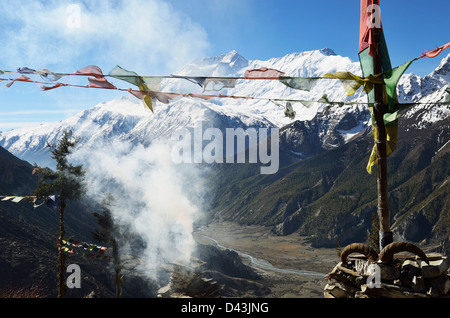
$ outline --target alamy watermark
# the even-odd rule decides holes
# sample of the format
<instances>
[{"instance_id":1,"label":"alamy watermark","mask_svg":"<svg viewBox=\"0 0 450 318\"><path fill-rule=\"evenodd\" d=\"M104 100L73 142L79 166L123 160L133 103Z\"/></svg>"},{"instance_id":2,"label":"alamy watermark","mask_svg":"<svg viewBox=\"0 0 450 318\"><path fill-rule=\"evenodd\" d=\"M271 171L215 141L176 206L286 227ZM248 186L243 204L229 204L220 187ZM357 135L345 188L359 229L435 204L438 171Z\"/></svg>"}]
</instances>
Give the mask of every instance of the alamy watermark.
<instances>
[{"instance_id":1,"label":"alamy watermark","mask_svg":"<svg viewBox=\"0 0 450 318\"><path fill-rule=\"evenodd\" d=\"M185 163L261 163L260 172L262 174L273 174L277 172L279 167L279 128L226 128L224 133L219 128L208 128L204 130L201 123L194 128L192 133L186 128L178 130L172 133L171 140L176 142L172 147L172 161L177 164Z\"/></svg>"},{"instance_id":2,"label":"alamy watermark","mask_svg":"<svg viewBox=\"0 0 450 318\"><path fill-rule=\"evenodd\" d=\"M371 273L367 278L366 283L369 289L370 288L381 288L381 269L379 265L375 264L370 264L368 267L368 272Z\"/></svg>"},{"instance_id":3,"label":"alamy watermark","mask_svg":"<svg viewBox=\"0 0 450 318\"><path fill-rule=\"evenodd\" d=\"M66 284L68 288L72 289L73 288L81 288L81 270L79 265L75 264L71 264L67 266L66 272L71 274L67 276L66 283Z\"/></svg>"},{"instance_id":4,"label":"alamy watermark","mask_svg":"<svg viewBox=\"0 0 450 318\"><path fill-rule=\"evenodd\" d=\"M381 28L381 13L380 6L376 4L372 4L368 6L367 7L367 13L370 13L368 18L367 19L367 26L370 28Z\"/></svg>"},{"instance_id":5,"label":"alamy watermark","mask_svg":"<svg viewBox=\"0 0 450 318\"><path fill-rule=\"evenodd\" d=\"M81 28L81 9L80 5L76 4L70 4L66 9L66 14L67 12L68 16L66 20L66 26L70 29L76 29Z\"/></svg>"}]
</instances>

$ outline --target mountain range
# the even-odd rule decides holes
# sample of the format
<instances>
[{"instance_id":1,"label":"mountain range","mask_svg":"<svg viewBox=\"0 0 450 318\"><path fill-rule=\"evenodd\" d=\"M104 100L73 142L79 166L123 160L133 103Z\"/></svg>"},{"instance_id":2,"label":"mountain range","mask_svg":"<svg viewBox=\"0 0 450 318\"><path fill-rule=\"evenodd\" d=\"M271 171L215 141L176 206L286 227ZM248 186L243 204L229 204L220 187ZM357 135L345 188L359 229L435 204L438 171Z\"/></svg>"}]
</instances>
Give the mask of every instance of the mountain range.
<instances>
[{"instance_id":1,"label":"mountain range","mask_svg":"<svg viewBox=\"0 0 450 318\"><path fill-rule=\"evenodd\" d=\"M157 102L152 113L131 95L102 103L81 112L75 116L58 122L8 131L0 133L0 145L23 161L55 168L46 145L57 141L66 129L71 128L76 136L80 137L80 147L93 147L108 140L115 141L120 140L132 145L150 146L155 140L169 141L172 134L179 128L194 129L201 122L204 129L214 127L223 131L227 128L244 128L275 127L280 129L280 166L277 174L261 175L257 164L209 165L207 181L211 194L206 206L208 218L233 221L246 224L259 224L273 227L273 232L279 235L295 233L311 237L314 246L335 246L338 239L342 244L365 240L370 229L372 212L376 209L376 175L366 173L365 168L373 143L369 110L365 104L329 107L320 103L305 108L301 103L292 103L296 115L294 119L284 116L284 107L265 99L317 100L326 94L330 101L367 101L361 89L351 96L347 95L340 82L336 80L318 81L309 92L292 89L276 81L250 81L238 80L235 86L223 88L220 94L234 96L258 96L265 100L247 100L228 98L215 98L208 101L189 97L178 98L167 105ZM400 120L400 128L397 150L388 159L391 215L397 237L415 241L439 239L450 235L449 188L449 110L447 106L433 105L437 101L448 101L450 97L450 55L447 55L433 72L423 77L406 73L401 79L398 86L399 101L404 103L415 102L420 103L405 110ZM246 59L234 51L215 57L195 59L173 75L183 76L220 76L243 77L246 70L266 67L284 72L285 76L314 77L338 71L347 71L361 76L360 64L326 49L290 54L264 61ZM199 85L185 80L171 78L163 81L161 91L176 92L204 93Z\"/></svg>"}]
</instances>

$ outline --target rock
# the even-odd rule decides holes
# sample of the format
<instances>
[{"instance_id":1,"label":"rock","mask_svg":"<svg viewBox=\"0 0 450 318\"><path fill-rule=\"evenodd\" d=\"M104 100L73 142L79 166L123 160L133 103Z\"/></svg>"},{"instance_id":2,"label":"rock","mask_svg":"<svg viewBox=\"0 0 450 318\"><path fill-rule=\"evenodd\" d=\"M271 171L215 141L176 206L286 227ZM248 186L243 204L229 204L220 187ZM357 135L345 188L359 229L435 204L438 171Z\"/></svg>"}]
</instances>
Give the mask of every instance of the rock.
<instances>
[{"instance_id":1,"label":"rock","mask_svg":"<svg viewBox=\"0 0 450 318\"><path fill-rule=\"evenodd\" d=\"M337 264L329 275L329 282L324 291L324 297L329 298L433 298L450 297L450 273L448 273L450 263L447 258L438 253L427 254L429 265L416 256L403 256L395 258L393 262L385 264L379 262L373 263L363 256L353 257L344 264L341 262Z\"/></svg>"},{"instance_id":2,"label":"rock","mask_svg":"<svg viewBox=\"0 0 450 318\"><path fill-rule=\"evenodd\" d=\"M372 264L366 259L357 259L356 258L354 267L356 272L361 275L366 276L368 276L372 274L373 272L370 265Z\"/></svg>"},{"instance_id":3,"label":"rock","mask_svg":"<svg viewBox=\"0 0 450 318\"><path fill-rule=\"evenodd\" d=\"M324 289L327 296L326 298L349 298L351 297L348 292L347 292L339 286L341 284L337 283L334 283L336 284L326 284L325 288Z\"/></svg>"},{"instance_id":4,"label":"rock","mask_svg":"<svg viewBox=\"0 0 450 318\"><path fill-rule=\"evenodd\" d=\"M424 292L426 291L425 278L424 280L423 276L414 276L411 282L411 287L413 291L418 292Z\"/></svg>"},{"instance_id":5,"label":"rock","mask_svg":"<svg viewBox=\"0 0 450 318\"><path fill-rule=\"evenodd\" d=\"M171 293L171 291L170 284L169 284L165 286L160 288L158 291L158 293L157 297L160 298L169 298Z\"/></svg>"},{"instance_id":6,"label":"rock","mask_svg":"<svg viewBox=\"0 0 450 318\"><path fill-rule=\"evenodd\" d=\"M450 288L450 278L446 275L441 275L441 276L429 280L428 282L431 287L432 288L436 289L441 295L445 295L449 292Z\"/></svg>"},{"instance_id":7,"label":"rock","mask_svg":"<svg viewBox=\"0 0 450 318\"><path fill-rule=\"evenodd\" d=\"M422 267L422 275L426 278L435 278L440 276L446 274L447 270L449 269L450 263L447 257L442 257L441 259L430 261L429 265L424 262L421 263Z\"/></svg>"},{"instance_id":8,"label":"rock","mask_svg":"<svg viewBox=\"0 0 450 318\"><path fill-rule=\"evenodd\" d=\"M350 283L358 286L364 283L365 283L365 278L356 272L343 266L342 267L342 262L339 262L334 268L332 271L329 275L330 277L336 279L334 280L346 283Z\"/></svg>"},{"instance_id":9,"label":"rock","mask_svg":"<svg viewBox=\"0 0 450 318\"><path fill-rule=\"evenodd\" d=\"M439 291L434 287L429 287L431 288L427 291L427 295L428 295L434 298L439 297Z\"/></svg>"},{"instance_id":10,"label":"rock","mask_svg":"<svg viewBox=\"0 0 450 318\"><path fill-rule=\"evenodd\" d=\"M381 280L392 281L398 278L399 278L400 274L399 270L396 268L384 264L378 263L380 264L376 264L379 266L381 275Z\"/></svg>"},{"instance_id":11,"label":"rock","mask_svg":"<svg viewBox=\"0 0 450 318\"><path fill-rule=\"evenodd\" d=\"M374 271L372 265L378 266L378 270L380 271L380 276L381 280L385 280L392 281L399 278L400 274L399 270L395 268L381 263L377 263L373 264L367 260L361 259L355 259L355 271L359 274L363 276L368 276L373 275Z\"/></svg>"},{"instance_id":12,"label":"rock","mask_svg":"<svg viewBox=\"0 0 450 318\"><path fill-rule=\"evenodd\" d=\"M417 293L399 286L382 283L379 288L371 288L365 284L361 286L361 293L367 295L368 297L381 298L379 297L394 298L427 298L427 296L421 293Z\"/></svg>"}]
</instances>

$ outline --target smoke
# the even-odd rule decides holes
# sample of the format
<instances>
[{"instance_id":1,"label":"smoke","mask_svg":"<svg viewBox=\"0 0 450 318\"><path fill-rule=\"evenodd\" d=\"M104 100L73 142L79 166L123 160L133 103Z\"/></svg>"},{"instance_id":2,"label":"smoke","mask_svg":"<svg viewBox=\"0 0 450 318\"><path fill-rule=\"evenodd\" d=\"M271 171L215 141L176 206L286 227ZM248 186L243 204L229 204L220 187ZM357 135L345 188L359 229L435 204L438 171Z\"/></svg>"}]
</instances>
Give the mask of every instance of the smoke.
<instances>
[{"instance_id":1,"label":"smoke","mask_svg":"<svg viewBox=\"0 0 450 318\"><path fill-rule=\"evenodd\" d=\"M88 196L100 204L107 194L113 197L109 207L115 223L120 228L128 230L139 237L143 244L136 246L122 246L121 255L138 251L143 268L139 268L149 277L155 279L157 267L172 262L188 262L193 251L195 244L192 234L194 220L199 216L202 193L202 184L194 165L185 170L172 162L170 145L163 143L154 143L148 147L118 140L92 145L86 145L75 150L70 160L82 165L86 171L85 182ZM187 191L186 182L190 183Z\"/></svg>"}]
</instances>

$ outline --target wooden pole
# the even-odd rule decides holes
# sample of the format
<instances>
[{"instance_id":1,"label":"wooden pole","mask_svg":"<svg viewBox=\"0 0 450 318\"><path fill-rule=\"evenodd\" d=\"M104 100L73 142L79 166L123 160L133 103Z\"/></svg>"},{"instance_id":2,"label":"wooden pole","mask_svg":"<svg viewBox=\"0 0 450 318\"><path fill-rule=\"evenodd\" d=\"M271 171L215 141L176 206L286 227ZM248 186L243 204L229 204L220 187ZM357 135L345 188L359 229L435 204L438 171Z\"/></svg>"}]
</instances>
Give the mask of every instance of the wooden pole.
<instances>
[{"instance_id":1,"label":"wooden pole","mask_svg":"<svg viewBox=\"0 0 450 318\"><path fill-rule=\"evenodd\" d=\"M386 145L387 139L384 121L383 117L386 110L386 106L383 100L383 84L374 84L374 94L375 104L373 108L376 125L377 135L376 144L378 157L377 162L377 167L378 171L377 176L378 206L378 213L380 225L380 238L379 242L380 246L380 251L387 245L393 241L393 237L390 227L390 216L388 200L388 189L387 166L387 156ZM376 46L376 54L374 57L374 74L378 74L382 73L382 68L380 46L380 28L373 28L373 33Z\"/></svg>"}]
</instances>

